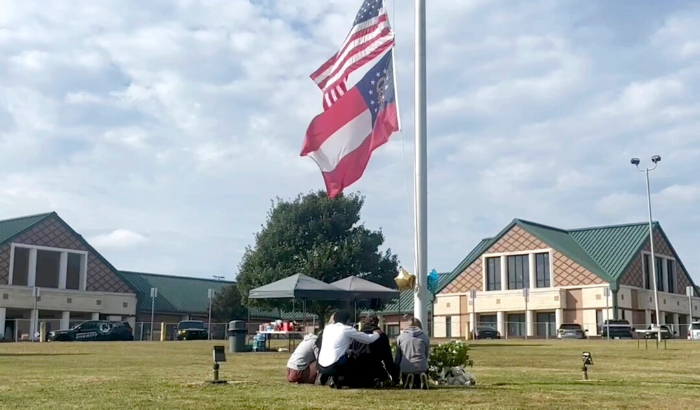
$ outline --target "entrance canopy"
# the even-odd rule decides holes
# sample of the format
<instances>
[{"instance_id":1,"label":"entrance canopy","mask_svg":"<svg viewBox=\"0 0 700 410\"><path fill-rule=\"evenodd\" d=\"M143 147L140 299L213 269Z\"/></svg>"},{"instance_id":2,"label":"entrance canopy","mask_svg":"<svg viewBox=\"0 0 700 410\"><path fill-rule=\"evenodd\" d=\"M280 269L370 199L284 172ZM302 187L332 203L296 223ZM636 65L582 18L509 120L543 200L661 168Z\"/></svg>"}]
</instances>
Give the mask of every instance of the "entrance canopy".
<instances>
[{"instance_id":1,"label":"entrance canopy","mask_svg":"<svg viewBox=\"0 0 700 410\"><path fill-rule=\"evenodd\" d=\"M348 292L338 287L310 277L303 274L297 274L254 289L249 291L249 298L254 299L262 299L266 298L275 299L294 299L317 300L347 300L349 297Z\"/></svg>"},{"instance_id":2,"label":"entrance canopy","mask_svg":"<svg viewBox=\"0 0 700 410\"><path fill-rule=\"evenodd\" d=\"M355 276L351 276L332 283L330 284L333 285L348 292L347 298L351 300L376 299L380 299L384 301L388 301L394 299L399 298L400 294L398 290L392 289Z\"/></svg>"}]
</instances>

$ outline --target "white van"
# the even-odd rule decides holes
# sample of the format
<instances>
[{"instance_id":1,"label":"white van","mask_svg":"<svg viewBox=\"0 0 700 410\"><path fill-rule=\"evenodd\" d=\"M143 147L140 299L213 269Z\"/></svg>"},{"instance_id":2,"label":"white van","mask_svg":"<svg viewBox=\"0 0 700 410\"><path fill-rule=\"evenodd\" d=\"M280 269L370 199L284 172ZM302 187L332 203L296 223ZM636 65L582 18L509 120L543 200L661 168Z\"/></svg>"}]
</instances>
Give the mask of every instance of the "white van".
<instances>
[{"instance_id":1,"label":"white van","mask_svg":"<svg viewBox=\"0 0 700 410\"><path fill-rule=\"evenodd\" d=\"M688 331L687 338L689 340L695 340L700 341L700 322L693 322L690 326Z\"/></svg>"}]
</instances>

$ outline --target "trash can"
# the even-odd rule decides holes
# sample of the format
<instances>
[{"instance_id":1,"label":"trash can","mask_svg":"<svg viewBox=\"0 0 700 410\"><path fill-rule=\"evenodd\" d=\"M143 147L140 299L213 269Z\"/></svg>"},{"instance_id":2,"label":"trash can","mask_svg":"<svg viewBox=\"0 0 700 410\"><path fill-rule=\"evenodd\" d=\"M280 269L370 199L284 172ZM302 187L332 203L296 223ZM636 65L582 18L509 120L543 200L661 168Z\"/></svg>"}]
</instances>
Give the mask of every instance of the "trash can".
<instances>
[{"instance_id":1,"label":"trash can","mask_svg":"<svg viewBox=\"0 0 700 410\"><path fill-rule=\"evenodd\" d=\"M246 335L247 331L245 322L240 320L234 320L229 322L228 326L229 348L230 353L242 352L246 352Z\"/></svg>"}]
</instances>

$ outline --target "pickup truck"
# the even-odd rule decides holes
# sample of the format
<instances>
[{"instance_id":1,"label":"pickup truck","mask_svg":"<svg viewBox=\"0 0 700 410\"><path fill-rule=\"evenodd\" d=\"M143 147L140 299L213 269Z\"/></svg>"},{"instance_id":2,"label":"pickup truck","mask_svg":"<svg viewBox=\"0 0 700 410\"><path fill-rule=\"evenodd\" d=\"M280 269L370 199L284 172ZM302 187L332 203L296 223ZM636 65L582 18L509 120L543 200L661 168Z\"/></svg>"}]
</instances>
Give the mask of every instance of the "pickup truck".
<instances>
[{"instance_id":1,"label":"pickup truck","mask_svg":"<svg viewBox=\"0 0 700 410\"><path fill-rule=\"evenodd\" d=\"M690 326L688 331L687 338L689 340L696 340L700 341L700 322L693 322Z\"/></svg>"},{"instance_id":2,"label":"pickup truck","mask_svg":"<svg viewBox=\"0 0 700 410\"><path fill-rule=\"evenodd\" d=\"M604 338L608 338L608 330L609 332L610 338L633 338L634 331L628 320L605 320L599 328L599 332Z\"/></svg>"}]
</instances>

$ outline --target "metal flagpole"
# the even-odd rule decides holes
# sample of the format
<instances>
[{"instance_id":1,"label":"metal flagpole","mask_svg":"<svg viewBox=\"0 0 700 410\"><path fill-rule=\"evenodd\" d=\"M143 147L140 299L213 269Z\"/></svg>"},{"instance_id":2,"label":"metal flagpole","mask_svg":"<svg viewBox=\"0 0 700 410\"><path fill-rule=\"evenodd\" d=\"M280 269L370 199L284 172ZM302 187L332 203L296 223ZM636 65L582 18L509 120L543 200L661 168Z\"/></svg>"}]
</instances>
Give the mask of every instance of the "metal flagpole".
<instances>
[{"instance_id":1,"label":"metal flagpole","mask_svg":"<svg viewBox=\"0 0 700 410\"><path fill-rule=\"evenodd\" d=\"M653 226L651 202L649 176L649 169L645 169L647 195L648 203L649 225L651 260L652 273L653 277L654 295L656 319L657 341L661 343L660 321L660 317L658 295L658 283L655 254L653 232Z\"/></svg>"},{"instance_id":2,"label":"metal flagpole","mask_svg":"<svg viewBox=\"0 0 700 410\"><path fill-rule=\"evenodd\" d=\"M427 116L426 91L426 0L415 0L415 6L415 156L414 202L415 224L415 258L416 290L414 296L414 314L423 324L427 324Z\"/></svg>"}]
</instances>

